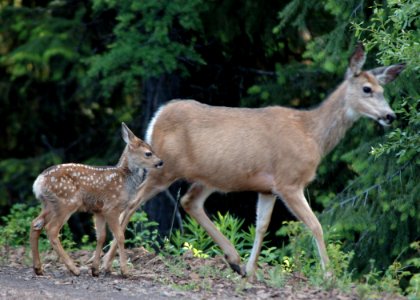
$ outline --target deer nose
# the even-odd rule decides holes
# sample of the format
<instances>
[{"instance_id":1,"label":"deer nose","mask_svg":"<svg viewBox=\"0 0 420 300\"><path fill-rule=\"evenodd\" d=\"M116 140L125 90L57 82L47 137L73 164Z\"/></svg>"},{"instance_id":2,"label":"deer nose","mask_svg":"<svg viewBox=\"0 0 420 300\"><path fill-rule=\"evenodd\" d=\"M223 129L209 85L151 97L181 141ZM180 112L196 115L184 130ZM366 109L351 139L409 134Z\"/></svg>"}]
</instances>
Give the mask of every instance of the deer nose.
<instances>
[{"instance_id":1,"label":"deer nose","mask_svg":"<svg viewBox=\"0 0 420 300\"><path fill-rule=\"evenodd\" d=\"M156 168L161 168L163 166L164 162L161 160L156 164L155 165Z\"/></svg>"},{"instance_id":2,"label":"deer nose","mask_svg":"<svg viewBox=\"0 0 420 300\"><path fill-rule=\"evenodd\" d=\"M392 114L388 114L387 113L386 118L389 124L393 122L396 118L396 116L393 112Z\"/></svg>"}]
</instances>

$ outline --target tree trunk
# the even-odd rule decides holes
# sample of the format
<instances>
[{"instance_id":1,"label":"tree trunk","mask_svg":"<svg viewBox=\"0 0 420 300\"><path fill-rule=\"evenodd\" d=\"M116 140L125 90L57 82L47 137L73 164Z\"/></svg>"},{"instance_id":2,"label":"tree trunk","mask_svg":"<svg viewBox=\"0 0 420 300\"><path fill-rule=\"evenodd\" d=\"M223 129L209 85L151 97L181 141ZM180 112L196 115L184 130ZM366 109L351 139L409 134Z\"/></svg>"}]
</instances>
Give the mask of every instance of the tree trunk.
<instances>
[{"instance_id":1,"label":"tree trunk","mask_svg":"<svg viewBox=\"0 0 420 300\"><path fill-rule=\"evenodd\" d=\"M147 126L154 114L161 105L174 98L179 97L180 77L175 74L166 74L156 78L151 78L144 81L143 86L144 98L143 96L141 111L141 120L136 124L141 124L141 131L144 137ZM146 203L142 208L148 215L149 220L153 220L159 223L158 229L161 237L169 237L173 229L182 229L182 222L179 210L178 196L179 184L174 184L177 185L159 194Z\"/></svg>"}]
</instances>

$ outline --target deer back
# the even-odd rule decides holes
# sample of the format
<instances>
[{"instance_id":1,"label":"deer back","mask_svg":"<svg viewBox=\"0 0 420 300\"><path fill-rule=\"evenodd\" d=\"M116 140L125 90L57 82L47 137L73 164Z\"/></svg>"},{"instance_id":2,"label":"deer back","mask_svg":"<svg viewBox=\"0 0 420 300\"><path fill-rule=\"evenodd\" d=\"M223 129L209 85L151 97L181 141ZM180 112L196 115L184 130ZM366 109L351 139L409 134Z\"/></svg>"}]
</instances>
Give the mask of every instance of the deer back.
<instances>
[{"instance_id":1,"label":"deer back","mask_svg":"<svg viewBox=\"0 0 420 300\"><path fill-rule=\"evenodd\" d=\"M159 157L164 157L165 163L165 170L177 178L184 178L191 181L197 181L224 191L245 190L253 190L261 192L270 192L274 181L286 173L290 176L286 180L296 180L309 181L314 175L313 169L318 163L320 158L316 151L317 144L306 133L304 118L304 112L280 107L273 107L258 109L214 107L189 100L187 101L173 101L162 108L151 123L152 128L149 132L149 138L153 148Z\"/></svg>"}]
</instances>

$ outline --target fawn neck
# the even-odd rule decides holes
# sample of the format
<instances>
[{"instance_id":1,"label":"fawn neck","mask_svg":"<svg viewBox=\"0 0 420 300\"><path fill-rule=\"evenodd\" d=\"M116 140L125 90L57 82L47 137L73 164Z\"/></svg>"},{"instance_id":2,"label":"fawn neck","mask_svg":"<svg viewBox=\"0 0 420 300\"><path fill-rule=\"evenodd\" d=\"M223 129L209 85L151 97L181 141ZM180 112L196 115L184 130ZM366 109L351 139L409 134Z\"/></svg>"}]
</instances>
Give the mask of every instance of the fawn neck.
<instances>
[{"instance_id":1,"label":"fawn neck","mask_svg":"<svg viewBox=\"0 0 420 300\"><path fill-rule=\"evenodd\" d=\"M346 132L358 118L357 113L352 110L346 103L346 93L348 85L345 81L318 107L309 111L310 119L309 124L316 140L318 142L322 157L330 152L339 142L344 136Z\"/></svg>"},{"instance_id":2,"label":"fawn neck","mask_svg":"<svg viewBox=\"0 0 420 300\"><path fill-rule=\"evenodd\" d=\"M147 173L146 169L141 168L138 166L130 164L128 149L128 146L126 146L120 158L116 167L122 170L123 175L128 184L134 188L139 187L140 183L144 181L147 174Z\"/></svg>"}]
</instances>

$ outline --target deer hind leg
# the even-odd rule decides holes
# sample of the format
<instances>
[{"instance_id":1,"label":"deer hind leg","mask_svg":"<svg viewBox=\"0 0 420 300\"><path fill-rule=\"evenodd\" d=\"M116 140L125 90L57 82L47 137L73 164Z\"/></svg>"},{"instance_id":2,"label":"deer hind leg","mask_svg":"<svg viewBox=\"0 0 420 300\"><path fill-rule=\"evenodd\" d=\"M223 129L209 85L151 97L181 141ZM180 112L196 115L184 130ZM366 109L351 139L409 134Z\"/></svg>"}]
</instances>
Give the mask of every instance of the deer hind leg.
<instances>
[{"instance_id":1,"label":"deer hind leg","mask_svg":"<svg viewBox=\"0 0 420 300\"><path fill-rule=\"evenodd\" d=\"M99 270L100 256L102 252L102 248L106 238L106 223L104 217L101 215L97 214L96 216L95 214L95 224L97 240L97 243L91 270L92 270L92 275L94 276L98 276L99 274Z\"/></svg>"},{"instance_id":2,"label":"deer hind leg","mask_svg":"<svg viewBox=\"0 0 420 300\"><path fill-rule=\"evenodd\" d=\"M276 198L276 196L271 194L264 194L260 193L257 205L256 233L252 250L251 255L246 266L246 275L253 279L257 265L257 260L260 253L263 240L265 234L269 225L271 218L272 213Z\"/></svg>"},{"instance_id":3,"label":"deer hind leg","mask_svg":"<svg viewBox=\"0 0 420 300\"><path fill-rule=\"evenodd\" d=\"M33 220L31 224L30 235L30 242L33 261L33 268L36 275L43 275L42 264L40 259L39 250L39 239L41 232L44 227L46 223L46 218L48 214L49 213L47 209L43 209L39 216Z\"/></svg>"},{"instance_id":4,"label":"deer hind leg","mask_svg":"<svg viewBox=\"0 0 420 300\"><path fill-rule=\"evenodd\" d=\"M80 271L75 265L73 261L63 248L61 243L59 239L59 233L61 229L64 224L68 219L73 212L67 213L58 213L51 217L49 222L45 226L46 232L52 247L63 261L66 266L74 275L78 276L80 275Z\"/></svg>"},{"instance_id":5,"label":"deer hind leg","mask_svg":"<svg viewBox=\"0 0 420 300\"><path fill-rule=\"evenodd\" d=\"M169 181L165 184L161 184L154 181L148 176L144 184L141 188L136 197L129 205L120 215L119 222L124 233L131 217L140 206L156 195L160 192L166 189L173 181ZM112 262L115 257L117 248L117 244L115 239L111 242L110 248L104 257L104 261L103 266L106 273L111 272Z\"/></svg>"},{"instance_id":6,"label":"deer hind leg","mask_svg":"<svg viewBox=\"0 0 420 300\"><path fill-rule=\"evenodd\" d=\"M215 191L201 184L194 183L187 192L181 199L181 204L186 212L193 218L203 227L213 240L217 243L224 253L227 261L233 270L242 275L244 274L240 267L240 258L236 250L230 241L219 231L208 217L203 209L204 203L208 196Z\"/></svg>"},{"instance_id":7,"label":"deer hind leg","mask_svg":"<svg viewBox=\"0 0 420 300\"><path fill-rule=\"evenodd\" d=\"M114 238L117 242L119 252L121 273L124 277L128 275L127 260L125 251L124 246L125 238L123 229L119 222L119 217L117 213L115 213L106 216L106 220L112 233L113 233Z\"/></svg>"},{"instance_id":8,"label":"deer hind leg","mask_svg":"<svg viewBox=\"0 0 420 300\"><path fill-rule=\"evenodd\" d=\"M310 207L304 195L302 188L296 188L292 187L290 188L279 188L278 190L279 194L284 201L288 207L296 217L304 223L311 231L316 241L321 261L321 265L324 271L329 262L325 244L323 237L323 230L321 225L317 218Z\"/></svg>"}]
</instances>

